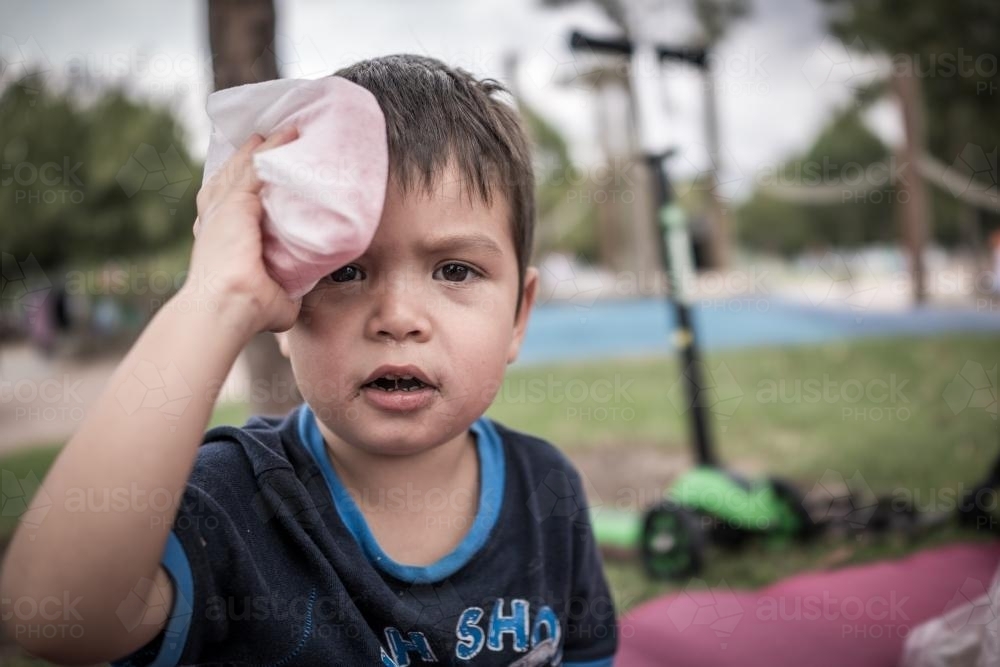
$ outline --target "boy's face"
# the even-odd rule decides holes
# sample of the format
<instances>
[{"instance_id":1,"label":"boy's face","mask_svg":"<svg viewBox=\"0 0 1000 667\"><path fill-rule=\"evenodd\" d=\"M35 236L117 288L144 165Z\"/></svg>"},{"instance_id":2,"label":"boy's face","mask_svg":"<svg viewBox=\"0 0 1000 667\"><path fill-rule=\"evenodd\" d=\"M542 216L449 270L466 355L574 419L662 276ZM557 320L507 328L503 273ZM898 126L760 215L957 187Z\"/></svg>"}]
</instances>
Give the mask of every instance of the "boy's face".
<instances>
[{"instance_id":1,"label":"boy's face","mask_svg":"<svg viewBox=\"0 0 1000 667\"><path fill-rule=\"evenodd\" d=\"M390 182L379 227L365 255L324 279L304 298L299 318L291 330L278 336L283 353L290 358L302 395L316 413L322 433L373 454L414 454L461 436L490 405L502 381L506 365L516 359L535 296L538 271L528 268L521 307L516 317L518 270L505 196L495 195L492 208L465 195L456 172L449 166L430 195L416 188L405 196ZM368 383L384 366L416 368L409 374L422 375L428 384L414 391L403 390L413 383L384 378Z\"/></svg>"}]
</instances>

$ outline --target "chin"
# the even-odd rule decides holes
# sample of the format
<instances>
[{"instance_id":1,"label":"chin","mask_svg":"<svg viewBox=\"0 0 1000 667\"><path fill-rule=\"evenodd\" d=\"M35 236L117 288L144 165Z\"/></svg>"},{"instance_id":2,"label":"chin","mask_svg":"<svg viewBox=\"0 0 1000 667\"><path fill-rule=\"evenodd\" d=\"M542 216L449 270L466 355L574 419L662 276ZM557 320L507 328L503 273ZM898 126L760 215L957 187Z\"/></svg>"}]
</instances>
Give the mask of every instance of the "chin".
<instances>
[{"instance_id":1,"label":"chin","mask_svg":"<svg viewBox=\"0 0 1000 667\"><path fill-rule=\"evenodd\" d=\"M370 454L388 456L407 456L421 453L447 442L451 438L445 433L433 433L427 432L435 430L432 424L425 424L423 428L416 428L412 422L401 421L394 423L388 418L376 419L360 419L358 432L351 433L351 443Z\"/></svg>"}]
</instances>

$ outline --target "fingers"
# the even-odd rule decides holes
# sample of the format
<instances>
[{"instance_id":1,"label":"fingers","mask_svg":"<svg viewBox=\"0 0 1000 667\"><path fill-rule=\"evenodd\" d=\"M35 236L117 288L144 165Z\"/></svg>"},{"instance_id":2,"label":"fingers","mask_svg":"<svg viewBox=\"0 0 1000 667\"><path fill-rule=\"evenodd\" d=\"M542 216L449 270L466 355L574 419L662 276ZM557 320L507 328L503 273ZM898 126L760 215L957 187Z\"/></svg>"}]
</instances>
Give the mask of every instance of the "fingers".
<instances>
[{"instance_id":1,"label":"fingers","mask_svg":"<svg viewBox=\"0 0 1000 667\"><path fill-rule=\"evenodd\" d=\"M225 167L219 171L225 176L222 185L225 193L234 191L257 192L262 186L253 167L253 154L274 148L289 142L297 137L297 131L293 126L278 132L273 133L265 139L259 134L253 134L227 162Z\"/></svg>"},{"instance_id":2,"label":"fingers","mask_svg":"<svg viewBox=\"0 0 1000 667\"><path fill-rule=\"evenodd\" d=\"M257 175L253 165L253 153L274 148L294 140L298 135L296 128L289 127L266 138L254 132L247 140L205 184L199 194L199 211L203 217L213 208L235 192L257 194L263 186ZM200 226L197 219L192 230L196 235Z\"/></svg>"},{"instance_id":3,"label":"fingers","mask_svg":"<svg viewBox=\"0 0 1000 667\"><path fill-rule=\"evenodd\" d=\"M258 134L253 134L230 160L226 165L230 167L227 175L225 191L223 197L227 196L230 192L241 191L255 193L259 191L262 185L257 176L253 166L252 155L260 148L267 145L268 141ZM273 139L273 135L269 139Z\"/></svg>"},{"instance_id":4,"label":"fingers","mask_svg":"<svg viewBox=\"0 0 1000 667\"><path fill-rule=\"evenodd\" d=\"M205 184L205 188L211 191L227 192L231 189L231 185L238 179L240 172L244 171L250 162L250 157L254 149L264 142L264 138L258 134L254 133L244 143L210 178Z\"/></svg>"},{"instance_id":5,"label":"fingers","mask_svg":"<svg viewBox=\"0 0 1000 667\"><path fill-rule=\"evenodd\" d=\"M236 157L236 168L233 175L232 185L229 191L257 192L261 189L262 183L258 178L253 165L253 154L275 148L291 141L298 135L295 127L290 127L278 132L272 133L266 140L256 134L242 146Z\"/></svg>"},{"instance_id":6,"label":"fingers","mask_svg":"<svg viewBox=\"0 0 1000 667\"><path fill-rule=\"evenodd\" d=\"M251 152L257 152L270 149L289 142L297 138L298 134L297 130L294 126L290 126L279 131L272 133L268 138L251 149Z\"/></svg>"}]
</instances>

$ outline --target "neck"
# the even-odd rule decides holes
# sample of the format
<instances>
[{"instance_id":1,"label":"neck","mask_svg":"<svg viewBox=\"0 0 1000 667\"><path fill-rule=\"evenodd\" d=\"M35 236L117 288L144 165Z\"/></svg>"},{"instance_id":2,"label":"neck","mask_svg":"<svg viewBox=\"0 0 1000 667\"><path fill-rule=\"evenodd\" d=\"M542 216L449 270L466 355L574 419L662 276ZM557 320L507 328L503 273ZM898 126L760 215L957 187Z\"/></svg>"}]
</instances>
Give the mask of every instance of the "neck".
<instances>
[{"instance_id":1,"label":"neck","mask_svg":"<svg viewBox=\"0 0 1000 667\"><path fill-rule=\"evenodd\" d=\"M420 452L408 455L387 455L369 452L345 442L334 434L321 422L316 422L326 444L326 449L332 464L345 487L356 499L360 494L392 489L412 489L426 493L430 489L452 490L459 484L470 467L475 468L477 460L474 436L466 429L450 440Z\"/></svg>"}]
</instances>

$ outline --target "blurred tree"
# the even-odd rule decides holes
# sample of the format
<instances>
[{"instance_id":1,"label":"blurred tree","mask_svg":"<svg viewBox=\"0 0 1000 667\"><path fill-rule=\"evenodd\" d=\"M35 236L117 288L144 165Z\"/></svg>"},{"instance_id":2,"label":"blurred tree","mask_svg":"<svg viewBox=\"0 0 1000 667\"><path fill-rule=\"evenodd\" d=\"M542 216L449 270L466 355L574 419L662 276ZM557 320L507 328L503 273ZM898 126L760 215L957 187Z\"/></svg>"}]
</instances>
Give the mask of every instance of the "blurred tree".
<instances>
[{"instance_id":1,"label":"blurred tree","mask_svg":"<svg viewBox=\"0 0 1000 667\"><path fill-rule=\"evenodd\" d=\"M931 153L950 165L968 143L994 148L1000 141L1000 126L995 122L1000 115L1000 3L984 0L951 0L943 12L940 0L823 0L831 9L831 30L849 45L858 37L866 50L888 54L895 74L912 64L923 89L923 103L927 112L928 145Z\"/></svg>"},{"instance_id":2,"label":"blurred tree","mask_svg":"<svg viewBox=\"0 0 1000 667\"><path fill-rule=\"evenodd\" d=\"M892 212L893 186L889 178L893 167L887 147L864 125L859 108L851 107L840 113L823 131L806 154L775 169L756 174L758 188L754 195L739 211L739 235L741 242L754 249L791 256L809 248L834 246L855 247L874 242L888 242L893 239ZM812 203L790 201L775 195L784 188L794 190L798 186L818 187L831 194L833 198Z\"/></svg>"},{"instance_id":3,"label":"blurred tree","mask_svg":"<svg viewBox=\"0 0 1000 667\"><path fill-rule=\"evenodd\" d=\"M150 254L190 242L190 222L195 216L195 179L200 179L200 169L186 152L183 132L169 110L131 101L119 88L101 93L93 104L82 109L69 93L57 94L45 88L29 90L14 83L0 92L0 158L4 168L0 176L0 248L20 260L31 253L47 273L111 257Z\"/></svg>"},{"instance_id":4,"label":"blurred tree","mask_svg":"<svg viewBox=\"0 0 1000 667\"><path fill-rule=\"evenodd\" d=\"M822 0L831 10L831 30L848 44L860 43L865 49L888 55L892 65L893 88L902 103L907 140L903 150L911 157L925 152L956 169L979 168L985 170L978 177L996 186L998 179L996 153L1000 138L1000 126L995 122L1000 115L1000 78L997 71L1000 58L1000 3L987 0L951 0L944 9L938 0ZM961 232L967 244L975 245L982 236L975 220L982 219L997 225L996 214L973 214L940 199L956 194L937 191L929 194L934 211L949 214L948 226ZM908 210L910 244L919 243L922 234L929 233L918 226L925 223L916 210ZM932 206L923 203L925 215ZM920 186L919 177L909 184ZM928 232L938 235L936 226Z\"/></svg>"},{"instance_id":5,"label":"blurred tree","mask_svg":"<svg viewBox=\"0 0 1000 667\"><path fill-rule=\"evenodd\" d=\"M505 84L525 123L530 140L534 162L537 224L534 240L533 257L541 257L552 251L568 251L594 263L599 257L594 206L584 206L571 190L570 180L566 177L573 169L566 142L556 129L527 103L518 85L519 55L513 50L504 55L504 72Z\"/></svg>"},{"instance_id":6,"label":"blurred tree","mask_svg":"<svg viewBox=\"0 0 1000 667\"><path fill-rule=\"evenodd\" d=\"M535 248L536 255L541 256L554 251L569 252L590 262L597 262L599 258L596 212L595 206L583 204L587 198L580 192L580 187L588 187L585 183L577 184L572 175L574 169L565 141L558 131L521 99L519 107L534 145L536 188L536 205L538 220Z\"/></svg>"}]
</instances>

